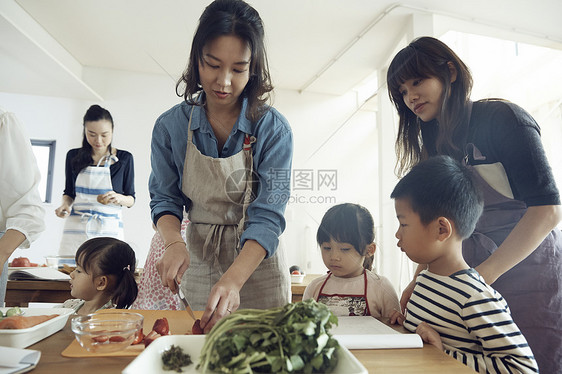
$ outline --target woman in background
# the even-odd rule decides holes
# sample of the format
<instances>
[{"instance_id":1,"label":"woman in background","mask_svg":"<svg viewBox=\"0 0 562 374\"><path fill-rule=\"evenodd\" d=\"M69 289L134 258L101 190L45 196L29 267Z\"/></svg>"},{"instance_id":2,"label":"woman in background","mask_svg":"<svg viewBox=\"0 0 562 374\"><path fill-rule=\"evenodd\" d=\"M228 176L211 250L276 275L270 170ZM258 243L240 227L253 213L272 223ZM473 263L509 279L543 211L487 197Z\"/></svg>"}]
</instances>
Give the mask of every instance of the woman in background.
<instances>
[{"instance_id":1,"label":"woman in background","mask_svg":"<svg viewBox=\"0 0 562 374\"><path fill-rule=\"evenodd\" d=\"M158 117L153 131L151 150L152 171L149 182L152 218L165 245L163 255L156 265L163 283L175 293L179 282L192 308L202 310L201 326L207 331L222 317L238 308L267 308L285 305L289 301L290 289L289 273L282 250L278 250L279 238L285 227L284 212L289 195L288 185L293 151L292 132L286 119L266 102L272 89L265 52L263 23L257 11L242 0L216 0L208 6L201 17L194 37L188 66L177 85L185 100ZM184 242L180 228L184 210L187 211L189 221Z\"/></svg>"},{"instance_id":2,"label":"woman in background","mask_svg":"<svg viewBox=\"0 0 562 374\"><path fill-rule=\"evenodd\" d=\"M40 233L45 229L44 218L44 211L38 189L40 175L32 148L23 126L13 113L6 112L0 106L0 307L4 304L8 275L8 259L17 247L29 248L32 241L36 240Z\"/></svg>"},{"instance_id":3,"label":"woman in background","mask_svg":"<svg viewBox=\"0 0 562 374\"><path fill-rule=\"evenodd\" d=\"M59 254L73 257L78 247L89 238L104 236L123 239L122 206L132 207L135 201L133 156L129 152L112 147L114 123L109 111L97 105L92 105L87 111L83 120L84 134L81 148L72 149L67 153L66 162L66 183L61 206L56 209L55 213L59 218L67 218L60 247Z\"/></svg>"},{"instance_id":4,"label":"woman in background","mask_svg":"<svg viewBox=\"0 0 562 374\"><path fill-rule=\"evenodd\" d=\"M533 118L519 106L503 100L493 99L470 102L472 79L469 69L449 47L436 38L422 37L413 41L395 56L388 70L387 80L390 97L398 112L400 119L396 148L400 175L406 172L419 162L435 155L448 155L458 160L463 160L471 167L484 195L485 207L473 234L463 242L463 257L481 276L507 300L513 319L525 336L543 373L562 373L562 319L560 315L562 304L562 234L556 227L562 218L559 193L540 139L540 128ZM415 284L415 278L403 293L401 303L404 308ZM418 268L418 273L426 266L422 264Z\"/></svg>"}]
</instances>

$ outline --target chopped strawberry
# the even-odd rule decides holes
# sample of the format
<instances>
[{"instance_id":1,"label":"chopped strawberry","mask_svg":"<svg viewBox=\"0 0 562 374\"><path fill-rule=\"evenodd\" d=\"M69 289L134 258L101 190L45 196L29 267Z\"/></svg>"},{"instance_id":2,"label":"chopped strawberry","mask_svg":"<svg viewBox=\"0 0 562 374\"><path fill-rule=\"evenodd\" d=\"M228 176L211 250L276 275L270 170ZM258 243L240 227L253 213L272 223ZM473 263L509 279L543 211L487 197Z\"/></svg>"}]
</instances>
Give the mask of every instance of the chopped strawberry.
<instances>
[{"instance_id":1,"label":"chopped strawberry","mask_svg":"<svg viewBox=\"0 0 562 374\"><path fill-rule=\"evenodd\" d=\"M203 334L204 334L204 330L201 328L200 323L201 322L200 319L197 319L194 323L192 327L192 334L198 335Z\"/></svg>"},{"instance_id":2,"label":"chopped strawberry","mask_svg":"<svg viewBox=\"0 0 562 374\"><path fill-rule=\"evenodd\" d=\"M164 316L164 318L158 319L155 322L153 326L153 331L156 331L158 334L163 335L168 335L170 334L169 325L167 320Z\"/></svg>"},{"instance_id":3,"label":"chopped strawberry","mask_svg":"<svg viewBox=\"0 0 562 374\"><path fill-rule=\"evenodd\" d=\"M109 337L108 335L102 335L98 336L92 337L92 340L96 343L106 343L104 342L108 341Z\"/></svg>"},{"instance_id":4,"label":"chopped strawberry","mask_svg":"<svg viewBox=\"0 0 562 374\"><path fill-rule=\"evenodd\" d=\"M133 345L142 343L145 336L144 336L142 328L141 328L137 333L133 342L131 344Z\"/></svg>"},{"instance_id":5,"label":"chopped strawberry","mask_svg":"<svg viewBox=\"0 0 562 374\"><path fill-rule=\"evenodd\" d=\"M168 322L166 318L162 318L156 320L151 331L142 339L143 340L146 348L153 341L157 338L164 335L170 335L170 331ZM139 337L137 335L136 341ZM142 336L142 331L141 334Z\"/></svg>"},{"instance_id":6,"label":"chopped strawberry","mask_svg":"<svg viewBox=\"0 0 562 374\"><path fill-rule=\"evenodd\" d=\"M144 343L145 347L146 347L156 339L161 336L163 336L153 330L151 332L144 337Z\"/></svg>"}]
</instances>

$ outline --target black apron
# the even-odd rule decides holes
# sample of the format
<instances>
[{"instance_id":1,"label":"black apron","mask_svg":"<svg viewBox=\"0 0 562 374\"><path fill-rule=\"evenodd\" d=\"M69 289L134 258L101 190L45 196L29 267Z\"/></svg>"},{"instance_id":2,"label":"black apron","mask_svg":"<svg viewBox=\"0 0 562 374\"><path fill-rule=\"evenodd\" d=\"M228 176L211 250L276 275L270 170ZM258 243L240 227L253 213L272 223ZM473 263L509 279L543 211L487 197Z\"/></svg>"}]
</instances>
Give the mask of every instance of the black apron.
<instances>
[{"instance_id":1,"label":"black apron","mask_svg":"<svg viewBox=\"0 0 562 374\"><path fill-rule=\"evenodd\" d=\"M492 285L506 300L511 311L512 317L526 338L536 358L541 373L556 374L562 373L562 249L562 236L560 230L554 228L534 252L525 259L497 279ZM463 256L469 266L476 267L490 256L505 239L513 229L527 210L526 204L513 198L510 187L501 181L508 181L501 163L494 164L469 166L475 171L475 178L484 195L484 211L477 224L474 233L463 242ZM476 160L485 158L473 144L468 144L467 148L469 160ZM489 178L494 175L494 182Z\"/></svg>"}]
</instances>

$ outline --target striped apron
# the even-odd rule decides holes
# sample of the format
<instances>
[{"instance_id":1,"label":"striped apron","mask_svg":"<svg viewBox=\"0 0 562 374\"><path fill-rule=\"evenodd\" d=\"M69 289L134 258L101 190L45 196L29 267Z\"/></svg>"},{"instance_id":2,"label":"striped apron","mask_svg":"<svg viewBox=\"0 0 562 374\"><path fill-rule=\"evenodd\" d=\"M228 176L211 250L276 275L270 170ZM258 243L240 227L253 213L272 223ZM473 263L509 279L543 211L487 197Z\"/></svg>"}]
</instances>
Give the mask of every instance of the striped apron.
<instances>
[{"instance_id":1,"label":"striped apron","mask_svg":"<svg viewBox=\"0 0 562 374\"><path fill-rule=\"evenodd\" d=\"M70 215L66 220L58 255L65 256L74 256L78 247L88 239L96 237L112 237L123 240L122 207L114 204L103 205L97 201L97 196L113 190L110 171L111 160L118 162L117 156L104 156L99 161L97 166L86 166L78 175L75 184L75 197ZM100 167L102 160L106 160L104 165Z\"/></svg>"}]
</instances>

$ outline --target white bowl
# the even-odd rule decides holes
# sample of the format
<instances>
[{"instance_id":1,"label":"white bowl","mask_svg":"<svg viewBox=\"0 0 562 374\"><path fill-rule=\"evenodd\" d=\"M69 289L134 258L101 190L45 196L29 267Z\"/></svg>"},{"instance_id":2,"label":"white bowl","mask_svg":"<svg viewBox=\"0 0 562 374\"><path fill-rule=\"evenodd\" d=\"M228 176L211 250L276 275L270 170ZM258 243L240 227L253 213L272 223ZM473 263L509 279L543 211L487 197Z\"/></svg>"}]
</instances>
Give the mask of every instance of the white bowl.
<instances>
[{"instance_id":1,"label":"white bowl","mask_svg":"<svg viewBox=\"0 0 562 374\"><path fill-rule=\"evenodd\" d=\"M181 347L185 353L190 355L193 363L188 366L182 368L184 374L200 374L201 372L197 367L202 348L205 342L205 335L166 335L158 338L145 349L121 372L125 374L149 373L154 374L169 374L175 372L162 369L162 352L173 345ZM344 346L340 346L337 350L338 360L336 367L333 369L332 374L368 374L367 370L359 360Z\"/></svg>"},{"instance_id":2,"label":"white bowl","mask_svg":"<svg viewBox=\"0 0 562 374\"><path fill-rule=\"evenodd\" d=\"M291 283L302 283L304 280L305 274L291 274Z\"/></svg>"}]
</instances>

